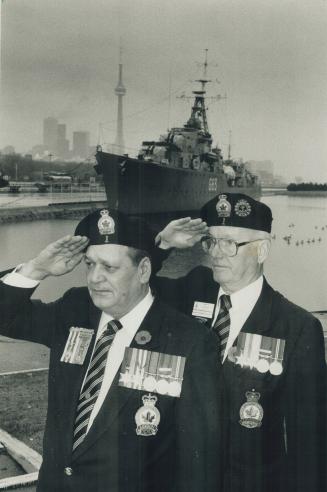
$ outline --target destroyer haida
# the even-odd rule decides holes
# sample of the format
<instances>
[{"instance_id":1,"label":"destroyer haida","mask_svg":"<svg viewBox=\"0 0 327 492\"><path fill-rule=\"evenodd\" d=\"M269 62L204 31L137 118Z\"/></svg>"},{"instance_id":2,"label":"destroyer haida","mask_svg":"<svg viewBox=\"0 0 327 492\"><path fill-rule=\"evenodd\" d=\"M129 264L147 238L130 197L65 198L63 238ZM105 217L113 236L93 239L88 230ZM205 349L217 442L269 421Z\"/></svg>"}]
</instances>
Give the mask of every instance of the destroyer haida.
<instances>
[{"instance_id":1,"label":"destroyer haida","mask_svg":"<svg viewBox=\"0 0 327 492\"><path fill-rule=\"evenodd\" d=\"M190 117L184 126L172 128L157 141L144 141L137 158L103 152L99 146L96 155L98 173L103 175L109 207L116 208L128 214L167 214L181 216L198 211L204 203L221 191L240 192L259 198L262 190L256 176L249 172L243 163L237 163L230 159L224 160L218 146L212 147L213 141L208 126L205 103L206 85L209 81L206 77L207 62L205 62L203 76L199 81L201 89L193 91L194 99Z\"/></svg>"}]
</instances>

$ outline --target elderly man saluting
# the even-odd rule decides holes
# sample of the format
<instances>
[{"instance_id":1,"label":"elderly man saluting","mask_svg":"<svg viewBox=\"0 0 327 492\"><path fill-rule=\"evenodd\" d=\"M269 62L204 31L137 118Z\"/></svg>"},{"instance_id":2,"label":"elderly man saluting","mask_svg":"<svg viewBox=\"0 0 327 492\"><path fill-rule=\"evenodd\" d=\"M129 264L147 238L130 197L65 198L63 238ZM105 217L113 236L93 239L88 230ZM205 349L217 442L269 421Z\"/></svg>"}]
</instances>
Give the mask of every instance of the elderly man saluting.
<instances>
[{"instance_id":1,"label":"elderly man saluting","mask_svg":"<svg viewBox=\"0 0 327 492\"><path fill-rule=\"evenodd\" d=\"M49 391L48 412L44 440L43 460L37 490L41 492L124 492L219 491L221 447L219 400L221 396L219 364L211 333L199 330L196 322L154 299L149 288L154 237L142 221L102 209L81 220L74 236L67 236L51 244L32 260L20 266L0 282L1 333L7 336L41 343L50 347ZM86 264L87 287L70 289L56 302L47 304L29 299L35 288L45 277L63 275L72 270L83 258Z\"/></svg>"},{"instance_id":2,"label":"elderly man saluting","mask_svg":"<svg viewBox=\"0 0 327 492\"><path fill-rule=\"evenodd\" d=\"M321 492L326 490L326 369L322 329L319 321L309 313L290 302L272 288L263 276L263 265L269 254L272 215L269 207L245 195L225 193L209 201L202 209L202 220L183 219L171 222L159 235L161 248L191 246L201 239L203 248L209 259L210 267L198 266L183 278L175 280L158 277L155 285L161 297L180 310L210 327L216 338L216 345L221 357L227 393L225 408L228 415L228 464L225 472L224 491L232 492Z\"/></svg>"}]
</instances>

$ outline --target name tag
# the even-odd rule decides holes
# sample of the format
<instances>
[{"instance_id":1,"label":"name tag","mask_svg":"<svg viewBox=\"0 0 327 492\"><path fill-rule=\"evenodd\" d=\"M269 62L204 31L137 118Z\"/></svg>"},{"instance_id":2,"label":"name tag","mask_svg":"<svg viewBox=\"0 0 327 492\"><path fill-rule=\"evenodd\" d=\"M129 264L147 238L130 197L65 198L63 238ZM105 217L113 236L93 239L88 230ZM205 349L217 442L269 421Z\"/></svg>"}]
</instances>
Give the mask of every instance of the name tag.
<instances>
[{"instance_id":1,"label":"name tag","mask_svg":"<svg viewBox=\"0 0 327 492\"><path fill-rule=\"evenodd\" d=\"M124 357L121 368L119 386L154 393L176 397L180 397L182 386L184 370L186 358L181 356L172 355L135 348L126 347Z\"/></svg>"},{"instance_id":2,"label":"name tag","mask_svg":"<svg viewBox=\"0 0 327 492\"><path fill-rule=\"evenodd\" d=\"M197 301L195 301L194 304L193 308L192 315L197 317L211 319L213 315L215 304Z\"/></svg>"},{"instance_id":3,"label":"name tag","mask_svg":"<svg viewBox=\"0 0 327 492\"><path fill-rule=\"evenodd\" d=\"M90 344L93 336L94 330L90 329L83 328L77 327L71 327L69 335L62 355L60 361L66 363L76 364L81 365L83 364Z\"/></svg>"}]
</instances>

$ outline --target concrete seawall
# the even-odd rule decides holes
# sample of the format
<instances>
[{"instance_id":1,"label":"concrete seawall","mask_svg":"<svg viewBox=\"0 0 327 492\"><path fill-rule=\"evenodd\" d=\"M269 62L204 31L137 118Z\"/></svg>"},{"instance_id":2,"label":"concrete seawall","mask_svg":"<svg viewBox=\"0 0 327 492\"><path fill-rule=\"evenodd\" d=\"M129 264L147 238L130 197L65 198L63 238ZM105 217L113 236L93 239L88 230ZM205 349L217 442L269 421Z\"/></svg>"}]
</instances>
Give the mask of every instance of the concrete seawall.
<instances>
[{"instance_id":1,"label":"concrete seawall","mask_svg":"<svg viewBox=\"0 0 327 492\"><path fill-rule=\"evenodd\" d=\"M80 218L98 208L102 208L107 206L106 201L93 201L91 202L83 202L63 203L53 204L45 206L0 209L0 224L39 220Z\"/></svg>"}]
</instances>

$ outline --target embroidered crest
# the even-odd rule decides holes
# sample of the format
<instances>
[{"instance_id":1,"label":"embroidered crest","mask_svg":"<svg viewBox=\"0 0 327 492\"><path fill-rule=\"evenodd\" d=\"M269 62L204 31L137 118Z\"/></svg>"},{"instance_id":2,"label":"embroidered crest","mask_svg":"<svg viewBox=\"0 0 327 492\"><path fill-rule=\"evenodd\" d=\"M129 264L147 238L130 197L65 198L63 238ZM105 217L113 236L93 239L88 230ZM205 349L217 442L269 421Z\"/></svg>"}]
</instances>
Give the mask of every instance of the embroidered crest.
<instances>
[{"instance_id":1,"label":"embroidered crest","mask_svg":"<svg viewBox=\"0 0 327 492\"><path fill-rule=\"evenodd\" d=\"M246 217L250 215L251 211L251 207L249 203L244 199L240 199L235 205L235 214L239 216L240 217Z\"/></svg>"}]
</instances>

